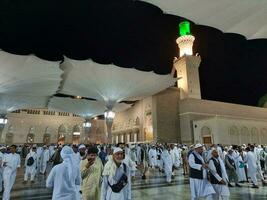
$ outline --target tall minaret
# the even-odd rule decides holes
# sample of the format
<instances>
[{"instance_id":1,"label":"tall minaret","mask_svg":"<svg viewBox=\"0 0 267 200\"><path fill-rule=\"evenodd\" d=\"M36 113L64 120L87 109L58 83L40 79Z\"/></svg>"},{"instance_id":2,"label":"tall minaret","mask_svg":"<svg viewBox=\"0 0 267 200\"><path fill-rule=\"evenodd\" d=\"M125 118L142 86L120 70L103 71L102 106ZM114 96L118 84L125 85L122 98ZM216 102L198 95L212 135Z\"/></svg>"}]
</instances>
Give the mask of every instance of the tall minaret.
<instances>
[{"instance_id":1,"label":"tall minaret","mask_svg":"<svg viewBox=\"0 0 267 200\"><path fill-rule=\"evenodd\" d=\"M180 89L180 99L193 98L197 99L201 99L201 95L199 79L199 72L198 70L201 60L200 56L194 56L193 53L193 45L195 38L192 34L191 36L190 28L190 24L188 21L184 21L179 24L180 37L178 37L176 41L180 50L180 56L179 58L174 60L174 66L177 72L177 76L178 80L177 84L179 89Z\"/></svg>"}]
</instances>

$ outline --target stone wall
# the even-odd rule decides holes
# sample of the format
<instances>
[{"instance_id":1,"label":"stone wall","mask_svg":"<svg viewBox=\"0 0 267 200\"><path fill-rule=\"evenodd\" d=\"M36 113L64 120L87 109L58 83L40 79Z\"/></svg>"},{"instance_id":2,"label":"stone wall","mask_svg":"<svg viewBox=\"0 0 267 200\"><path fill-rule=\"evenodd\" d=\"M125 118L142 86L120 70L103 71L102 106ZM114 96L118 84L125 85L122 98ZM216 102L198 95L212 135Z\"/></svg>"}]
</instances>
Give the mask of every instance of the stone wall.
<instances>
[{"instance_id":1,"label":"stone wall","mask_svg":"<svg viewBox=\"0 0 267 200\"><path fill-rule=\"evenodd\" d=\"M21 144L26 143L30 141L33 143L44 143L44 138L47 137L49 143L57 143L59 135L65 136L65 143L78 143L83 142L84 136L84 132L83 125L84 119L75 115L69 113L61 112L50 111L43 109L33 109L31 110L21 110L14 113L10 113L7 115L8 121L3 130L1 136L1 143L8 143ZM73 132L80 132L80 137L78 138L73 137Z\"/></svg>"},{"instance_id":2,"label":"stone wall","mask_svg":"<svg viewBox=\"0 0 267 200\"><path fill-rule=\"evenodd\" d=\"M212 139L213 143L220 143L230 145L234 144L238 144L238 145L251 143L262 144L267 145L267 120L247 120L239 118L229 117L214 117L209 119L201 120L194 121L194 134L195 142L199 142L203 143L202 139L203 135L210 135Z\"/></svg>"},{"instance_id":3,"label":"stone wall","mask_svg":"<svg viewBox=\"0 0 267 200\"><path fill-rule=\"evenodd\" d=\"M153 110L153 131L155 136L155 140L161 142L178 142L181 140L180 135L180 131L179 133L180 128L178 114L179 116L179 91L178 89L173 87L165 90L155 95L153 95L153 106L152 104Z\"/></svg>"},{"instance_id":4,"label":"stone wall","mask_svg":"<svg viewBox=\"0 0 267 200\"><path fill-rule=\"evenodd\" d=\"M238 139L233 140L239 144L243 143L256 142L258 141L264 144L266 143L263 139L255 140L251 140L247 133L247 131L251 133L252 127L255 132L261 132L264 127L263 126L267 121L267 109L255 107L221 102L205 100L191 99L187 99L183 100L180 100L179 104L180 112L179 116L180 122L180 126L181 136L182 142L190 144L197 142L203 142L199 136L199 130L198 133L194 135L194 122L197 121L209 122L209 128L212 129L212 137L213 143L223 143L230 144L228 132L230 127L239 127L236 129L239 133ZM214 121L210 119L215 117L219 118L221 117L220 121ZM226 121L222 119L227 119Z\"/></svg>"},{"instance_id":5,"label":"stone wall","mask_svg":"<svg viewBox=\"0 0 267 200\"><path fill-rule=\"evenodd\" d=\"M114 143L119 142L133 142L149 140L153 140L153 137L149 138L149 134L153 134L147 132L150 131L152 132L152 121L149 122L148 120L151 120L152 104L152 97L149 97L144 99L137 102L134 106L130 108L125 111L117 113L114 119L112 129L113 141Z\"/></svg>"}]
</instances>

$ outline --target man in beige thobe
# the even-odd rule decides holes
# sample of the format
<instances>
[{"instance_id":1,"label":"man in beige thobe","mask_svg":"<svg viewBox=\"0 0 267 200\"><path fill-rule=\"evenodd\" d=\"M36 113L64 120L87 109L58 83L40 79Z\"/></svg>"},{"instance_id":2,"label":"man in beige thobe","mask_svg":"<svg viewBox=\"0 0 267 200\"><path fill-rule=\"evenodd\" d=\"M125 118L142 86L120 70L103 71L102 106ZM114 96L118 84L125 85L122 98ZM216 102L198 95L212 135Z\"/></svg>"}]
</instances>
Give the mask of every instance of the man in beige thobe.
<instances>
[{"instance_id":1,"label":"man in beige thobe","mask_svg":"<svg viewBox=\"0 0 267 200\"><path fill-rule=\"evenodd\" d=\"M86 159L82 160L80 166L81 175L82 179L82 199L85 200L100 200L101 190L100 192L101 184L101 175L103 170L103 166L101 160L97 157L98 150L96 147L92 147L88 149Z\"/></svg>"}]
</instances>

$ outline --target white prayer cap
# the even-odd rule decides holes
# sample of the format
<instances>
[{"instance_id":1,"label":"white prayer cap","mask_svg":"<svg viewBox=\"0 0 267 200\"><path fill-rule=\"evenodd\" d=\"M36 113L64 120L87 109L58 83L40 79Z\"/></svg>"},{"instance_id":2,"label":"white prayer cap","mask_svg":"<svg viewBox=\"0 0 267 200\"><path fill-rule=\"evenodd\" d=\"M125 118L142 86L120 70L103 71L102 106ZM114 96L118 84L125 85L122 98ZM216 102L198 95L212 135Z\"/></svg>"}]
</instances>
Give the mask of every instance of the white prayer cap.
<instances>
[{"instance_id":1,"label":"white prayer cap","mask_svg":"<svg viewBox=\"0 0 267 200\"><path fill-rule=\"evenodd\" d=\"M203 145L199 143L195 145L194 148L195 149L201 147L203 147Z\"/></svg>"},{"instance_id":2,"label":"white prayer cap","mask_svg":"<svg viewBox=\"0 0 267 200\"><path fill-rule=\"evenodd\" d=\"M37 147L37 145L35 144L31 147Z\"/></svg>"},{"instance_id":3,"label":"white prayer cap","mask_svg":"<svg viewBox=\"0 0 267 200\"><path fill-rule=\"evenodd\" d=\"M115 154L119 152L123 152L123 150L121 148L117 147L115 149L114 147L113 154Z\"/></svg>"},{"instance_id":4,"label":"white prayer cap","mask_svg":"<svg viewBox=\"0 0 267 200\"><path fill-rule=\"evenodd\" d=\"M87 147L83 144L79 145L79 148L78 149L86 148Z\"/></svg>"}]
</instances>

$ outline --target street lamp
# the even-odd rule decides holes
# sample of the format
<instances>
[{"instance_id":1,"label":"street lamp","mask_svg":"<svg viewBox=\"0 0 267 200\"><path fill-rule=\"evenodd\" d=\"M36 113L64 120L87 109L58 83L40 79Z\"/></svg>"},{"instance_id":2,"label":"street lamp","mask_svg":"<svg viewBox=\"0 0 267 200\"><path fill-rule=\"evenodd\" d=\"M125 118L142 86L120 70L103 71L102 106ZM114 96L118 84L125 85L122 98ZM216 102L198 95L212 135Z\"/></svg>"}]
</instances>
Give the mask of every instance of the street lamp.
<instances>
[{"instance_id":1,"label":"street lamp","mask_svg":"<svg viewBox=\"0 0 267 200\"><path fill-rule=\"evenodd\" d=\"M113 120L115 116L115 112L114 112L111 110L106 110L104 114L106 122L107 130L108 143L112 143L112 132L111 127L112 129Z\"/></svg>"},{"instance_id":2,"label":"street lamp","mask_svg":"<svg viewBox=\"0 0 267 200\"><path fill-rule=\"evenodd\" d=\"M91 127L91 123L87 121L88 122L84 122L83 125L84 128L90 128Z\"/></svg>"},{"instance_id":3,"label":"street lamp","mask_svg":"<svg viewBox=\"0 0 267 200\"><path fill-rule=\"evenodd\" d=\"M7 119L2 117L0 119L0 124L4 125L7 124Z\"/></svg>"},{"instance_id":4,"label":"street lamp","mask_svg":"<svg viewBox=\"0 0 267 200\"><path fill-rule=\"evenodd\" d=\"M111 111L113 110L108 110L107 112L106 110L104 114L105 118L105 119L109 120L113 120L115 116L115 112Z\"/></svg>"}]
</instances>

